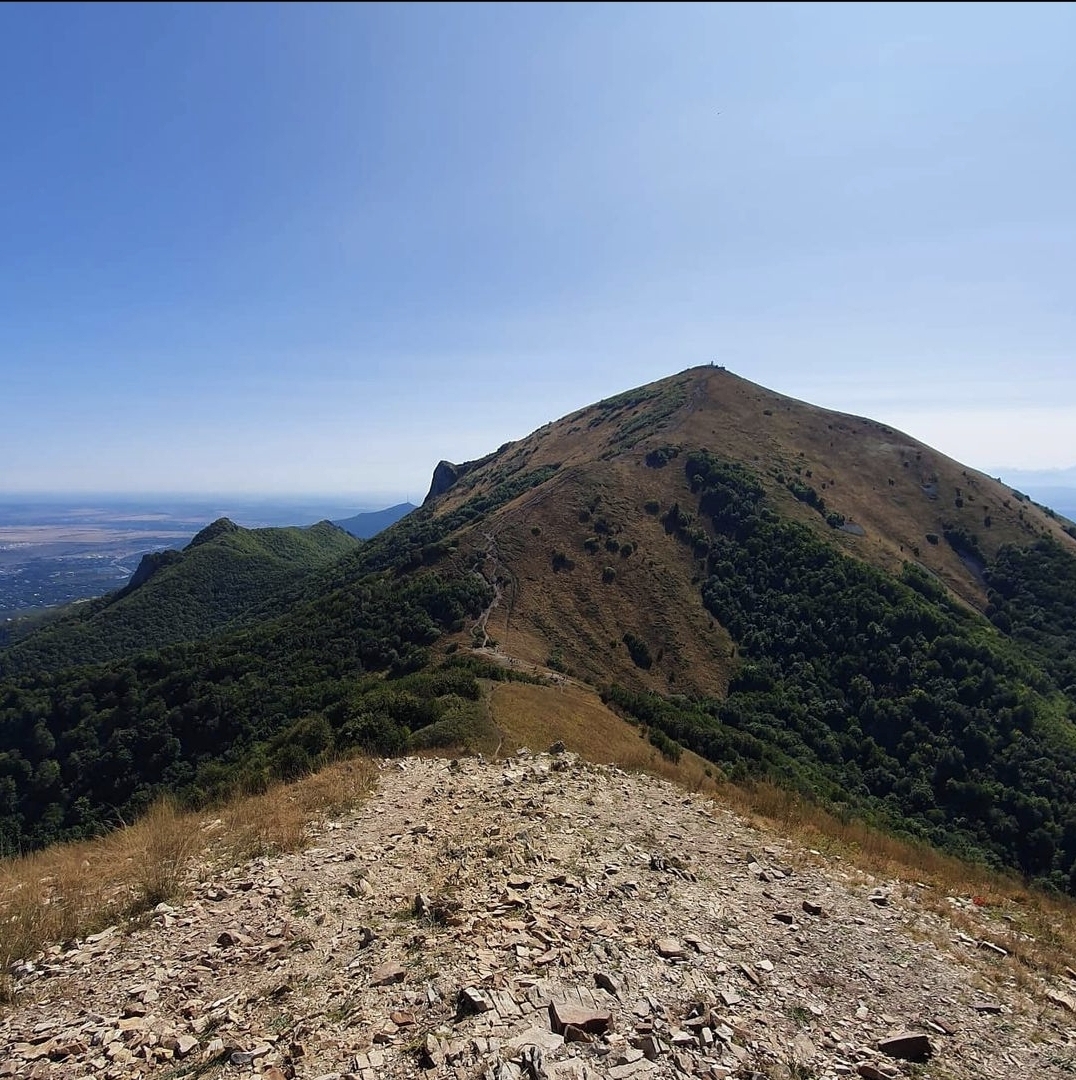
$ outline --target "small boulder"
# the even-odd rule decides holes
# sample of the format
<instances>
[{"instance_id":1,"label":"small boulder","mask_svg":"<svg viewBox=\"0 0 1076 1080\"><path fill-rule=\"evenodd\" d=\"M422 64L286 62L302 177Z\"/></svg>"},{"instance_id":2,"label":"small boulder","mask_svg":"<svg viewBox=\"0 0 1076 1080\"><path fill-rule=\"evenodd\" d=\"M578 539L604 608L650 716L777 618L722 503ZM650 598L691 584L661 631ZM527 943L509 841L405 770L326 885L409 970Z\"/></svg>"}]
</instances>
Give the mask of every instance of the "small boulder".
<instances>
[{"instance_id":1,"label":"small boulder","mask_svg":"<svg viewBox=\"0 0 1076 1080\"><path fill-rule=\"evenodd\" d=\"M922 1032L903 1031L892 1034L880 1040L878 1044L879 1050L888 1056L913 1062L926 1062L933 1054L933 1047L927 1034Z\"/></svg>"},{"instance_id":2,"label":"small boulder","mask_svg":"<svg viewBox=\"0 0 1076 1080\"><path fill-rule=\"evenodd\" d=\"M371 985L376 987L393 985L404 981L406 977L406 970L397 962L387 962L375 968L371 974Z\"/></svg>"},{"instance_id":3,"label":"small boulder","mask_svg":"<svg viewBox=\"0 0 1076 1080\"><path fill-rule=\"evenodd\" d=\"M656 949L660 956L666 959L686 959L688 955L687 951L683 945L675 938L668 937L659 939L655 942Z\"/></svg>"},{"instance_id":4,"label":"small boulder","mask_svg":"<svg viewBox=\"0 0 1076 1080\"><path fill-rule=\"evenodd\" d=\"M562 1035L566 1028L571 1026L592 1034L602 1034L610 1030L612 1023L612 1014L607 1010L588 1008L575 1003L552 1001L549 1006L549 1011L552 1030Z\"/></svg>"},{"instance_id":5,"label":"small boulder","mask_svg":"<svg viewBox=\"0 0 1076 1080\"><path fill-rule=\"evenodd\" d=\"M863 1062L858 1064L856 1070L859 1076L866 1080L897 1080L898 1074L890 1070L888 1071L870 1062Z\"/></svg>"},{"instance_id":6,"label":"small boulder","mask_svg":"<svg viewBox=\"0 0 1076 1080\"><path fill-rule=\"evenodd\" d=\"M490 1002L476 987L463 987L459 992L457 1002L457 1008L459 1015L464 1016L487 1012L491 1007Z\"/></svg>"},{"instance_id":7,"label":"small boulder","mask_svg":"<svg viewBox=\"0 0 1076 1080\"><path fill-rule=\"evenodd\" d=\"M622 978L609 972L599 971L594 976L596 986L604 990L613 996L619 999L622 995L624 988L624 983Z\"/></svg>"}]
</instances>

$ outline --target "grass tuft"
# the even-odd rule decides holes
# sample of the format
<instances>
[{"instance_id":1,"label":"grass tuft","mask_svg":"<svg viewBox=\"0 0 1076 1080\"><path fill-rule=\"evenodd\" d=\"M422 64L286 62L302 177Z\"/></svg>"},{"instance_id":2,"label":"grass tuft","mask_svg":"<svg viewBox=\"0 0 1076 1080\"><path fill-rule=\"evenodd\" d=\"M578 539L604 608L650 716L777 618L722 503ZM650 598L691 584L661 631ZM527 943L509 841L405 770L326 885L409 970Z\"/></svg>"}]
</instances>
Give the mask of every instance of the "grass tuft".
<instances>
[{"instance_id":1,"label":"grass tuft","mask_svg":"<svg viewBox=\"0 0 1076 1080\"><path fill-rule=\"evenodd\" d=\"M195 817L178 809L173 800L166 798L157 802L135 825L120 832L116 840L125 866L130 868L130 879L125 883L131 894L129 913L133 915L150 910L159 904L178 900L183 893L191 861L204 848L204 840Z\"/></svg>"}]
</instances>

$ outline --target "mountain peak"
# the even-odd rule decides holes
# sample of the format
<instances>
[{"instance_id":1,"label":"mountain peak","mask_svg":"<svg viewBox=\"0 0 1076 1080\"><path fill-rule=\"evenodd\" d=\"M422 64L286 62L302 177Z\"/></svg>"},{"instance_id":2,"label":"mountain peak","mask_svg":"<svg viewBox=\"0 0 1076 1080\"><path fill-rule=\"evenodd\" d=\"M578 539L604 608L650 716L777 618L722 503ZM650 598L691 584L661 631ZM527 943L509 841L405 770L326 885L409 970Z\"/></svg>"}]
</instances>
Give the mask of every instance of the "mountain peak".
<instances>
[{"instance_id":1,"label":"mountain peak","mask_svg":"<svg viewBox=\"0 0 1076 1080\"><path fill-rule=\"evenodd\" d=\"M417 508L407 501L381 510L361 512L350 517L332 523L358 539L370 539Z\"/></svg>"},{"instance_id":2,"label":"mountain peak","mask_svg":"<svg viewBox=\"0 0 1076 1080\"><path fill-rule=\"evenodd\" d=\"M703 753L714 776L776 778L826 805L1076 893L1076 837L1066 825L1076 808L1076 751L1067 725L1076 720L1076 527L1001 484L885 424L796 401L714 367L701 367L606 398L464 465L442 462L434 497L365 544L334 544L317 530L243 531L223 519L199 534L194 551L104 612L57 622L0 653L0 659L33 679L50 671L50 697L28 682L5 691L28 762L19 776L35 777L51 744L35 736L36 724L48 725L57 751L52 790L26 780L1 827L34 845L138 803L142 789L185 775L198 785L224 782L211 756L286 776L332 752L474 745L485 719L477 676L451 669L454 663L589 682L660 754ZM90 701L74 660L126 658L133 663L127 712L135 732L142 714L168 716L167 754L149 751L117 802L117 780L80 765L113 758L78 748L79 769L71 767L69 716L113 718L112 680L102 678ZM220 671L249 673L226 700L227 733L198 743L191 732L221 732ZM173 705L177 685L202 711L196 725ZM138 664L148 641L188 645ZM430 699L416 709L405 703L419 689Z\"/></svg>"},{"instance_id":3,"label":"mountain peak","mask_svg":"<svg viewBox=\"0 0 1076 1080\"><path fill-rule=\"evenodd\" d=\"M187 549L193 549L216 539L221 536L241 531L241 527L226 517L221 517L205 527L195 535L187 545Z\"/></svg>"}]
</instances>

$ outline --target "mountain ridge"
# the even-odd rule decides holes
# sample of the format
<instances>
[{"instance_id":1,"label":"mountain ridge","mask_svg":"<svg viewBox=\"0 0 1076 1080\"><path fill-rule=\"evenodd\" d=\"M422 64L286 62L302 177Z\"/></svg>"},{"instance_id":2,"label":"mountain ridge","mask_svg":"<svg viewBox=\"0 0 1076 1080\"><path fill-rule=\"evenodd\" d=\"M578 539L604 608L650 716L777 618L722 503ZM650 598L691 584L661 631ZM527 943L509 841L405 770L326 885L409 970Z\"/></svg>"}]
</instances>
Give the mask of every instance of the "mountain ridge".
<instances>
[{"instance_id":1,"label":"mountain ridge","mask_svg":"<svg viewBox=\"0 0 1076 1080\"><path fill-rule=\"evenodd\" d=\"M344 519L340 519L332 522L338 527L343 529L359 539L369 539L385 529L415 509L414 503L404 502L377 511L361 512Z\"/></svg>"},{"instance_id":2,"label":"mountain ridge","mask_svg":"<svg viewBox=\"0 0 1076 1080\"><path fill-rule=\"evenodd\" d=\"M114 761L102 775L129 767L130 741L147 746L138 776L120 786L135 809L169 787L196 802L237 783L246 788L296 774L353 747L385 752L437 745L474 746L482 730L483 680L526 672L549 681L568 676L588 681L665 756L700 751L720 776L771 778L845 813L1063 888L1076 888L1076 679L1071 670L1076 624L1067 618L1076 544L1068 526L1008 488L883 424L797 402L717 368L695 368L590 405L462 467L442 470L442 489L388 530L326 562L244 628L125 660L120 672L57 672L49 688L30 675L0 692L6 729L10 835L42 837L94 825L96 791L73 762Z\"/></svg>"},{"instance_id":3,"label":"mountain ridge","mask_svg":"<svg viewBox=\"0 0 1076 1080\"><path fill-rule=\"evenodd\" d=\"M58 617L30 637L0 651L0 678L28 670L106 662L149 649L203 638L252 618L270 595L280 592L309 572L358 545L345 531L326 521L309 527L245 529L222 517L199 531L181 551L172 549L146 554L125 587Z\"/></svg>"},{"instance_id":4,"label":"mountain ridge","mask_svg":"<svg viewBox=\"0 0 1076 1080\"><path fill-rule=\"evenodd\" d=\"M968 897L936 898L927 883L864 874L833 854L805 851L777 830L760 829L706 798L652 777L580 761L573 754L521 752L498 760L399 759L377 763L377 787L365 805L316 819L301 850L217 868L206 856L193 859L181 890L125 932L116 924L14 966L16 1002L0 1019L0 1036L16 1069L44 1077L106 1076L111 1080L255 1067L265 1076L431 1077L547 1077L551 1080L685 1076L990 1078L1062 1075L1072 1063L1070 996L1053 977L1021 974L1004 947L1020 940L1006 919L1023 916L1018 904L991 911Z\"/></svg>"},{"instance_id":5,"label":"mountain ridge","mask_svg":"<svg viewBox=\"0 0 1076 1080\"><path fill-rule=\"evenodd\" d=\"M525 659L544 662L551 648L569 648L567 634L551 641L543 627L569 625L574 639L608 640L614 626L586 624L577 614L592 604L606 568L611 565L621 582L629 574L638 586L616 617L636 634L644 631L635 612L663 610L662 583L639 584L638 561L620 553L631 537L621 536L621 549L592 567L585 582L565 596L572 572L549 576L544 572L557 552L582 567L578 554L596 534L603 553L609 540L602 528L624 529L599 500L617 500L611 511L632 520L637 536L661 566L669 558L686 567L684 555L670 552L661 523L643 512L647 503L658 502L663 513L672 502L691 499L690 482L674 465L642 468L648 456L669 448L687 454L693 446L751 462L782 512L815 530L827 542L890 573L900 573L905 561L915 560L969 605L984 611L989 603L981 576L943 535L966 531L990 557L1006 542L1027 542L1046 532L1068 546L1072 541L1061 525L999 482L963 466L884 424L811 406L758 387L719 368L697 368L587 407L502 448L493 462L511 458L509 468L557 464L559 476L525 494L510 509L498 511L500 532L526 558L520 580L542 581L542 590L512 599L492 623ZM431 501L434 516L450 513L489 485L482 478L497 467L486 457L481 467ZM794 481L844 517L864 534L829 529L823 517L789 490ZM863 451L885 462L885 473L872 460L874 483L857 476ZM535 526L558 539L538 554L531 536ZM645 432L643 406L656 404L662 417ZM720 680L695 684L698 689L720 689ZM709 633L709 620L694 626L693 634ZM852 460L838 484L837 465ZM783 423L782 413L794 411L793 423ZM574 501L573 512L562 511L567 501ZM656 650L664 644L656 638L649 643ZM717 429L708 417L725 421Z\"/></svg>"}]
</instances>

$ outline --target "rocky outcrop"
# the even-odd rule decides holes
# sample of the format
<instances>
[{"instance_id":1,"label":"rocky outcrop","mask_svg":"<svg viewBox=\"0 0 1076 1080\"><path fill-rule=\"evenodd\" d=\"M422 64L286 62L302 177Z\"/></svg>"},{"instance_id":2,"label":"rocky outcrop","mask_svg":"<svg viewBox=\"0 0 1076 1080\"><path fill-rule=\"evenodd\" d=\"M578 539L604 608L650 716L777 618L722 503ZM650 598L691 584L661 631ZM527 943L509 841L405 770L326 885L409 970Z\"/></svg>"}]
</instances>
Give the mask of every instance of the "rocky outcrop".
<instances>
[{"instance_id":1,"label":"rocky outcrop","mask_svg":"<svg viewBox=\"0 0 1076 1080\"><path fill-rule=\"evenodd\" d=\"M456 483L460 474L460 467L446 460L441 460L435 468L430 488L423 505L427 504L446 492Z\"/></svg>"},{"instance_id":2,"label":"rocky outcrop","mask_svg":"<svg viewBox=\"0 0 1076 1080\"><path fill-rule=\"evenodd\" d=\"M161 570L182 560L182 553L174 548L165 550L147 553L143 555L138 566L126 585L115 595L114 600L120 599L128 595L146 583Z\"/></svg>"},{"instance_id":3,"label":"rocky outcrop","mask_svg":"<svg viewBox=\"0 0 1076 1080\"><path fill-rule=\"evenodd\" d=\"M505 443L495 451L481 458L459 464L455 464L446 460L441 460L435 468L430 489L423 503L424 506L452 488L462 477L492 462L512 447L514 443Z\"/></svg>"},{"instance_id":4,"label":"rocky outcrop","mask_svg":"<svg viewBox=\"0 0 1076 1080\"><path fill-rule=\"evenodd\" d=\"M1065 1004L1032 1001L997 957L920 903L923 886L872 880L849 867L759 831L711 801L648 777L588 765L564 753L518 756L504 762L412 760L383 761L378 792L352 818L323 823L304 853L257 860L218 875L206 865L189 901L157 907L150 924L125 932L113 927L15 966L17 1000L0 1018L0 1076L126 1080L202 1075L300 1080L468 1080L800 1077L893 1080L903 1075L990 1080L1069 1075L1076 1062L1076 1036Z\"/></svg>"}]
</instances>

